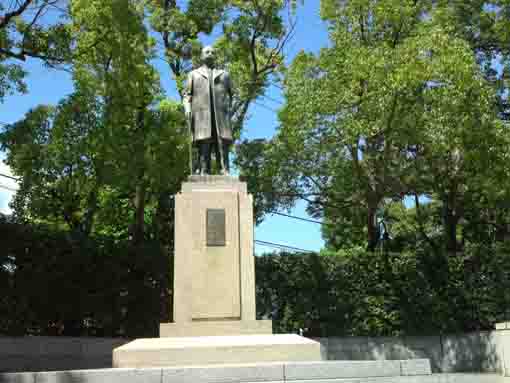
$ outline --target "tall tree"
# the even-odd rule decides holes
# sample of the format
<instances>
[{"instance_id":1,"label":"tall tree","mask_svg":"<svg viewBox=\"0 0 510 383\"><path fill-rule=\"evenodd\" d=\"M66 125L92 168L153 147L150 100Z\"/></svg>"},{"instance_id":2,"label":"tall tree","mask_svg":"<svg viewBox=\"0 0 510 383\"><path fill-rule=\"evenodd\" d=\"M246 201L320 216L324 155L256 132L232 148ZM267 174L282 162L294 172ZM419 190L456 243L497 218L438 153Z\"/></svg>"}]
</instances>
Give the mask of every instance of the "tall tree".
<instances>
[{"instance_id":1,"label":"tall tree","mask_svg":"<svg viewBox=\"0 0 510 383\"><path fill-rule=\"evenodd\" d=\"M146 197L145 160L145 145L144 140L148 130L147 124L150 106L154 103L159 93L159 78L154 68L150 65L153 43L144 24L144 8L138 1L114 0L108 2L76 0L72 2L73 29L77 36L77 47L78 57L74 63L74 76L77 88L87 93L97 94L103 104L104 122L103 139L104 151L114 153L115 158L106 158L113 166L109 173L114 176L116 185L131 190L135 211L132 234L134 242L143 242L144 228L144 213Z\"/></svg>"},{"instance_id":2,"label":"tall tree","mask_svg":"<svg viewBox=\"0 0 510 383\"><path fill-rule=\"evenodd\" d=\"M102 125L99 119L100 107L95 99L78 94L73 94L60 102L57 107L40 106L28 112L25 118L7 127L1 136L2 148L7 150L6 162L21 179L20 188L14 199L14 212L19 220L48 223L89 235L92 229L93 219L98 207L97 199L100 185L101 155L97 150L97 139Z\"/></svg>"},{"instance_id":3,"label":"tall tree","mask_svg":"<svg viewBox=\"0 0 510 383\"><path fill-rule=\"evenodd\" d=\"M361 231L367 249L374 250L381 236L377 216L387 201L400 200L406 195L441 194L438 185L456 180L452 173L452 158L461 158L462 184L482 178L488 182L489 176L483 169L487 162L486 152L501 153L500 142L506 142L505 133L493 112L493 94L481 75L470 46L451 32L443 22L443 9L434 7L432 2L382 0L377 2L357 1L343 2L322 0L322 15L330 24L331 47L323 49L318 56L302 53L298 55L286 73L284 94L286 102L279 114L281 128L266 153L268 164L279 164L278 180L298 198L312 196L309 206L310 213L327 217L327 223L351 227L350 233L359 244ZM445 231L449 230L449 223L445 222Z\"/></svg>"}]
</instances>

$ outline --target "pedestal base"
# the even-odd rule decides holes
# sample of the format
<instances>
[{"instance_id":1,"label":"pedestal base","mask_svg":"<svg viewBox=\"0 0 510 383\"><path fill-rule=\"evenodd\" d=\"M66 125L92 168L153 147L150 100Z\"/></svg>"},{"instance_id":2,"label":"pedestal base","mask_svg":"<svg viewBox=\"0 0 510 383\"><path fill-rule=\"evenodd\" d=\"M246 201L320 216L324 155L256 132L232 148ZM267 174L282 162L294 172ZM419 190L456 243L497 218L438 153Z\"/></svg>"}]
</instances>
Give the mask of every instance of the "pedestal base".
<instances>
[{"instance_id":1,"label":"pedestal base","mask_svg":"<svg viewBox=\"0 0 510 383\"><path fill-rule=\"evenodd\" d=\"M233 336L165 338L139 339L113 350L113 366L137 368L174 366L182 366L220 364L229 364L297 361L321 361L320 343L297 335L289 334L279 334L277 335L255 335Z\"/></svg>"},{"instance_id":2,"label":"pedestal base","mask_svg":"<svg viewBox=\"0 0 510 383\"><path fill-rule=\"evenodd\" d=\"M240 321L206 321L175 323L160 323L160 337L184 337L207 336L251 335L257 335L272 334L272 320L242 320Z\"/></svg>"}]
</instances>

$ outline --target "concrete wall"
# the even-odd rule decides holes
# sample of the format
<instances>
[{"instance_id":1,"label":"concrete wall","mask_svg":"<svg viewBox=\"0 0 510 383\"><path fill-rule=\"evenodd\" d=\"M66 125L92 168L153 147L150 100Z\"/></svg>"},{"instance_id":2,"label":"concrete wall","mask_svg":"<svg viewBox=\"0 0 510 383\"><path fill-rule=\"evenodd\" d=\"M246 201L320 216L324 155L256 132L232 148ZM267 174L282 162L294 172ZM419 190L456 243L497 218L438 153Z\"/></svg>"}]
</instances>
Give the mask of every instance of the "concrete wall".
<instances>
[{"instance_id":1,"label":"concrete wall","mask_svg":"<svg viewBox=\"0 0 510 383\"><path fill-rule=\"evenodd\" d=\"M324 338L318 339L326 350L327 358L333 360L392 360L422 358L430 359L433 372L478 372L503 373L503 334L499 331L441 336L404 337L400 338L388 337L373 338L369 337L331 338Z\"/></svg>"},{"instance_id":2,"label":"concrete wall","mask_svg":"<svg viewBox=\"0 0 510 383\"><path fill-rule=\"evenodd\" d=\"M322 338L318 339L323 346L323 358L334 360L397 360L421 358L429 358L433 372L467 372L504 373L510 377L510 322L508 328L500 326L497 331L441 336L404 337L400 338L381 337L377 338L366 337ZM112 366L112 349L129 342L125 339L96 338L33 337L7 338L0 337L0 372L72 370L94 368L108 368Z\"/></svg>"},{"instance_id":3,"label":"concrete wall","mask_svg":"<svg viewBox=\"0 0 510 383\"><path fill-rule=\"evenodd\" d=\"M126 343L126 339L96 338L41 337L0 337L0 372L37 371L48 371L95 368L112 368L112 350L117 347Z\"/></svg>"},{"instance_id":4,"label":"concrete wall","mask_svg":"<svg viewBox=\"0 0 510 383\"><path fill-rule=\"evenodd\" d=\"M499 342L501 346L500 350L501 354L502 363L504 372L505 372L505 376L510 376L510 322L506 322L502 323L496 324L496 330L500 337Z\"/></svg>"}]
</instances>

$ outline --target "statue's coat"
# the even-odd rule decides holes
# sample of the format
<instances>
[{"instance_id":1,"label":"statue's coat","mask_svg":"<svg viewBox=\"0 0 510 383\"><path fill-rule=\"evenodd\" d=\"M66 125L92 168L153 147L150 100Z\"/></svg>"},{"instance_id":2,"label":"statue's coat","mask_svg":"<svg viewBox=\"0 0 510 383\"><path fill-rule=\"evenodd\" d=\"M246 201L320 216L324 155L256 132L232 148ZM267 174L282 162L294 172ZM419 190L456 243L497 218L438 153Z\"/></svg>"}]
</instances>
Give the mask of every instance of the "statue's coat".
<instances>
[{"instance_id":1,"label":"statue's coat","mask_svg":"<svg viewBox=\"0 0 510 383\"><path fill-rule=\"evenodd\" d=\"M189 105L191 112L191 127L193 134L193 141L210 140L213 136L213 129L217 128L217 132L223 141L232 141L232 130L230 120L230 110L232 95L232 88L229 74L225 70L215 69L212 70L214 80L213 87L213 95L210 94L209 79L209 69L204 65L188 74L187 82L184 94L185 102ZM211 107L214 107L214 111L215 121L212 121Z\"/></svg>"}]
</instances>

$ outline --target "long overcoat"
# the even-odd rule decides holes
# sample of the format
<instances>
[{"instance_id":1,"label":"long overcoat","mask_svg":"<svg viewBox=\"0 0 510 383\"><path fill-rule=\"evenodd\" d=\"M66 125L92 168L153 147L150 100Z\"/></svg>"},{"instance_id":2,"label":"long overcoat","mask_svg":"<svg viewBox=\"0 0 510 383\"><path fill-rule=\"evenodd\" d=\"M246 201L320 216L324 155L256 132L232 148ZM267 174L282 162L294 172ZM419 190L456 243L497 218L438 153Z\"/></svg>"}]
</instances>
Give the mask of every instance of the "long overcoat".
<instances>
[{"instance_id":1,"label":"long overcoat","mask_svg":"<svg viewBox=\"0 0 510 383\"><path fill-rule=\"evenodd\" d=\"M212 95L210 91L209 74L209 69L204 65L190 72L188 76L184 94L186 106L191 110L191 127L193 134L193 141L209 140L213 138L213 129L217 129L216 131L223 140L232 141L232 131L230 117L230 109L232 98L232 89L230 77L227 71L220 69L212 69L213 78ZM215 108L212 112L211 108Z\"/></svg>"}]
</instances>

